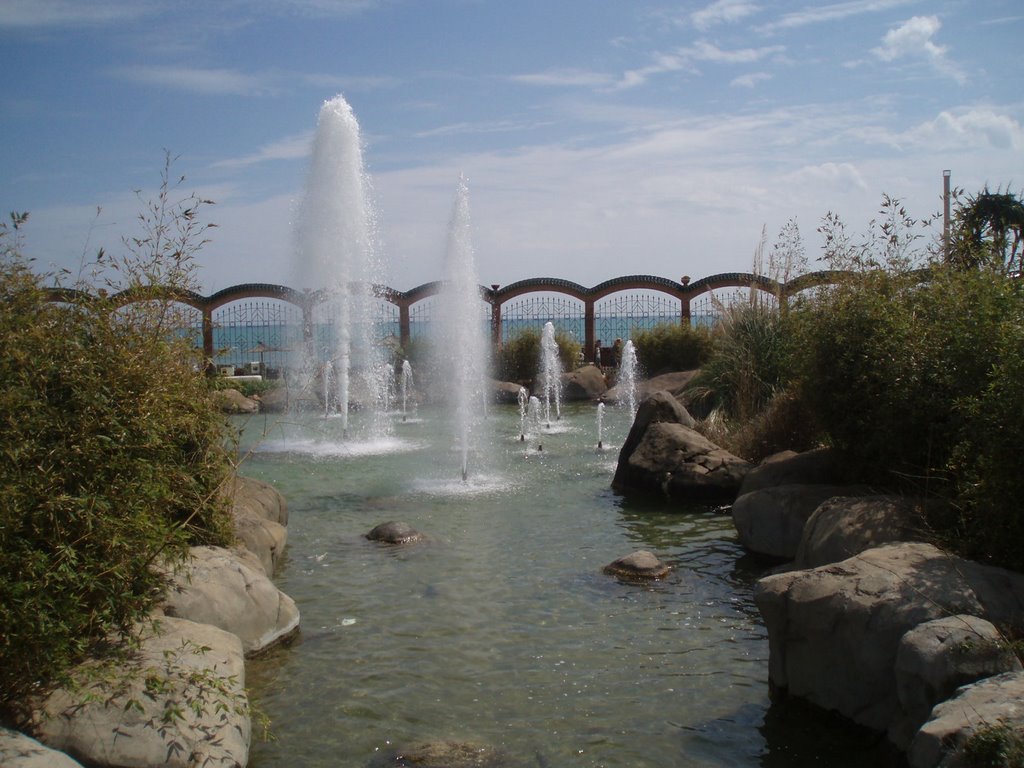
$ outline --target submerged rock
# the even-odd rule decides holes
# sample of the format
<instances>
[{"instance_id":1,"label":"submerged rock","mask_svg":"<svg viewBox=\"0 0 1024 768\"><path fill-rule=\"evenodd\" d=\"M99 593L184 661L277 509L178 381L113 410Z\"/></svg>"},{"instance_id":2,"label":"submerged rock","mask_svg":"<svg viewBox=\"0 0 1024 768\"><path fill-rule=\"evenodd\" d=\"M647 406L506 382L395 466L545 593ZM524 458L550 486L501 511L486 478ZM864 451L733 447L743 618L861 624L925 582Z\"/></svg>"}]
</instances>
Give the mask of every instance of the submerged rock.
<instances>
[{"instance_id":1,"label":"submerged rock","mask_svg":"<svg viewBox=\"0 0 1024 768\"><path fill-rule=\"evenodd\" d=\"M670 567L661 561L651 552L644 550L639 550L618 559L603 568L604 573L622 578L643 580L664 578L670 571Z\"/></svg>"},{"instance_id":2,"label":"submerged rock","mask_svg":"<svg viewBox=\"0 0 1024 768\"><path fill-rule=\"evenodd\" d=\"M399 545L417 542L426 539L424 535L413 528L407 523L400 521L389 521L376 526L365 535L368 540Z\"/></svg>"},{"instance_id":3,"label":"submerged rock","mask_svg":"<svg viewBox=\"0 0 1024 768\"><path fill-rule=\"evenodd\" d=\"M505 768L509 764L503 753L489 745L470 742L450 741L433 741L402 748L384 756L384 762L374 761L373 766L405 766L411 768Z\"/></svg>"}]
</instances>

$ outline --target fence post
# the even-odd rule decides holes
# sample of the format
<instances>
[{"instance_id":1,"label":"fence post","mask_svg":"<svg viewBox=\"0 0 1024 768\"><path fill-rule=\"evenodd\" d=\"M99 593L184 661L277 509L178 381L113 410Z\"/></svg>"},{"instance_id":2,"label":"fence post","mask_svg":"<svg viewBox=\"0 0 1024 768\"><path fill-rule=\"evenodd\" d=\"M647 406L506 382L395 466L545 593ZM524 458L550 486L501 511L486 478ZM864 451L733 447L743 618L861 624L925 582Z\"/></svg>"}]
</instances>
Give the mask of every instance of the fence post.
<instances>
[{"instance_id":1,"label":"fence post","mask_svg":"<svg viewBox=\"0 0 1024 768\"><path fill-rule=\"evenodd\" d=\"M502 346L502 334L501 301L496 294L501 284L491 284L489 299L491 306L491 334L492 346L495 351L500 350Z\"/></svg>"},{"instance_id":2,"label":"fence post","mask_svg":"<svg viewBox=\"0 0 1024 768\"><path fill-rule=\"evenodd\" d=\"M595 302L592 298L588 297L584 299L584 319L585 323L584 334L584 355L586 360L592 363L595 362L596 327L595 314Z\"/></svg>"}]
</instances>

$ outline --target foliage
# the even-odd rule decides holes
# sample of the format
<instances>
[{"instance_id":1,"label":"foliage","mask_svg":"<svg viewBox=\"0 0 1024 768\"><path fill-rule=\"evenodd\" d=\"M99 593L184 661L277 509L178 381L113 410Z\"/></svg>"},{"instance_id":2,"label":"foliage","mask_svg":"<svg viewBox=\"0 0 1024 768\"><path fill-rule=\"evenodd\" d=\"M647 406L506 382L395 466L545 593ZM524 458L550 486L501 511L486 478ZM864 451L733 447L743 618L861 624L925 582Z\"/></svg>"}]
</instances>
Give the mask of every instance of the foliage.
<instances>
[{"instance_id":1,"label":"foliage","mask_svg":"<svg viewBox=\"0 0 1024 768\"><path fill-rule=\"evenodd\" d=\"M652 375L665 372L693 370L700 367L707 359L711 350L711 334L709 328L678 324L663 324L637 334L633 338L638 360L642 362L646 370Z\"/></svg>"},{"instance_id":2,"label":"foliage","mask_svg":"<svg viewBox=\"0 0 1024 768\"><path fill-rule=\"evenodd\" d=\"M844 457L848 469L859 477L919 494L952 498L957 515L933 519L937 534L961 553L1009 567L1024 569L1024 523L1015 500L1024 490L1018 463L1020 446L1024 444L1024 421L1020 407L1024 390L1024 295L1019 281L1007 277L1001 266L969 270L938 263L919 269L932 255L917 223L894 201L887 201L890 216L862 240L849 239L836 217L825 220L826 251L833 264L848 267L845 279L789 312L793 331L793 375L804 383L810 413Z\"/></svg>"},{"instance_id":3,"label":"foliage","mask_svg":"<svg viewBox=\"0 0 1024 768\"><path fill-rule=\"evenodd\" d=\"M210 386L215 390L236 389L246 397L261 396L282 386L282 382L275 380L270 380L264 379L257 381L235 381L222 377L215 377L210 380Z\"/></svg>"},{"instance_id":4,"label":"foliage","mask_svg":"<svg viewBox=\"0 0 1024 768\"><path fill-rule=\"evenodd\" d=\"M964 764L973 768L1024 768L1024 729L1000 721L994 724L985 724L975 730L963 745Z\"/></svg>"},{"instance_id":5,"label":"foliage","mask_svg":"<svg viewBox=\"0 0 1024 768\"><path fill-rule=\"evenodd\" d=\"M788 348L785 317L773 307L760 302L735 304L723 309L722 314L712 333L712 347L710 357L691 383L689 391L693 397L714 409L719 409L727 419L745 422L753 418L770 402L787 378Z\"/></svg>"},{"instance_id":6,"label":"foliage","mask_svg":"<svg viewBox=\"0 0 1024 768\"><path fill-rule=\"evenodd\" d=\"M530 380L537 374L540 365L541 333L534 328L526 328L513 338L505 342L500 350L496 352L494 368L495 374L500 380L519 382ZM578 360L582 347L571 335L561 330L555 330L555 340L559 349L559 357L564 370L572 370Z\"/></svg>"},{"instance_id":7,"label":"foliage","mask_svg":"<svg viewBox=\"0 0 1024 768\"><path fill-rule=\"evenodd\" d=\"M175 203L165 169L159 202L123 260L101 253L97 269L106 272L101 296L89 299L84 293L67 294L63 302L50 301L43 282L20 252L23 245L9 228L0 229L0 379L5 383L0 395L0 627L0 710L9 710L19 698L58 675L79 658L129 634L154 603L163 582L150 566L160 557L180 555L190 543L227 543L231 525L219 489L230 468L222 417L214 410L200 362L187 334L177 332L170 299L141 302L128 314L119 311L108 296L125 287L146 288L158 280L172 289L188 290L197 229L193 224L199 202L190 197Z\"/></svg>"},{"instance_id":8,"label":"foliage","mask_svg":"<svg viewBox=\"0 0 1024 768\"><path fill-rule=\"evenodd\" d=\"M1024 200L1007 190L992 192L986 187L983 191L959 203L954 217L949 246L949 262L958 269L994 268L1010 274L1020 274L1024 268L1024 250L1021 245L1024 240Z\"/></svg>"}]
</instances>

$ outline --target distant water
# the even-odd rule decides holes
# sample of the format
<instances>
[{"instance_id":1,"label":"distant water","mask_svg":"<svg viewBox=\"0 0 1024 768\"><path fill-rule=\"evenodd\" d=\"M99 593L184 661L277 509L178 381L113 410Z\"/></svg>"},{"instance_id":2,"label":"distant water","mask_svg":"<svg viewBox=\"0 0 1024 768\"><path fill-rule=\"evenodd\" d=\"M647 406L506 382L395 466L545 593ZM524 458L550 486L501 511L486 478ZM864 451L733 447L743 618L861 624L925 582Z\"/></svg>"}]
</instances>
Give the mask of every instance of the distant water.
<instances>
[{"instance_id":1,"label":"distant water","mask_svg":"<svg viewBox=\"0 0 1024 768\"><path fill-rule=\"evenodd\" d=\"M596 408L572 403L552 430L539 428L520 443L518 407L494 407L474 447L473 471L465 484L459 477L459 456L448 431L425 409L396 427L390 440L358 445L339 440L337 420L315 419L298 426L289 418L261 416L245 421L243 472L271 482L287 496L290 512L288 550L276 581L300 606L303 627L296 643L247 664L247 681L261 709L270 716L275 741L253 743L251 766L363 767L400 745L432 740L458 740L490 744L506 752L513 767L755 766L792 768L880 764L872 742L818 715L768 701L766 633L750 596L758 571L739 547L729 516L714 509L621 497L609 489L618 450L629 425L623 408L608 406L603 417L604 452L596 451ZM653 584L625 584L601 573L602 566L636 549L649 549L674 568L669 578ZM432 540L407 548L390 548L366 541L363 534L384 520L405 520Z\"/></svg>"},{"instance_id":2,"label":"distant water","mask_svg":"<svg viewBox=\"0 0 1024 768\"><path fill-rule=\"evenodd\" d=\"M299 366L303 341L301 324L296 320L287 324L275 324L247 322L214 327L214 348L220 352L216 360L217 364L241 366L260 361L259 344L264 346L263 362L271 367ZM678 316L631 316L627 318L620 317L600 318L595 319L595 338L608 348L617 339L627 340L638 331L660 324L679 322ZM335 343L335 332L333 326L326 324L316 324L313 329L322 361L326 360ZM513 338L528 327L541 333L545 320L503 320L503 338ZM554 319L555 329L568 334L582 344L586 338L583 318ZM375 324L373 334L376 338L399 337L399 324L396 320ZM430 321L413 321L409 328L413 339L423 338L431 332ZM695 318L694 322L711 322L709 318ZM489 335L489 327L482 320L482 325ZM197 334L197 345L201 340Z\"/></svg>"}]
</instances>

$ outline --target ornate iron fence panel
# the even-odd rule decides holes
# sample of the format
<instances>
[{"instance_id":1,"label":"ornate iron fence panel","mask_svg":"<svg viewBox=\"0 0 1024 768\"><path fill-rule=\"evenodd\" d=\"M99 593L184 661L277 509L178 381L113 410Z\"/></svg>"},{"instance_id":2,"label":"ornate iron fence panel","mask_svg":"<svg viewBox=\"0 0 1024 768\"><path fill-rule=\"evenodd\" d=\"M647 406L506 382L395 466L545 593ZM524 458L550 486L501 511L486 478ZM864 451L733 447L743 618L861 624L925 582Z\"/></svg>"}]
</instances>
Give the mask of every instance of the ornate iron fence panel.
<instances>
[{"instance_id":1,"label":"ornate iron fence panel","mask_svg":"<svg viewBox=\"0 0 1024 768\"><path fill-rule=\"evenodd\" d=\"M650 330L659 325L669 323L680 324L682 309L680 300L667 294L655 291L632 291L627 293L612 294L595 303L595 332L596 342L602 346L611 346L614 340L620 339L624 341L639 332Z\"/></svg>"},{"instance_id":2,"label":"ornate iron fence panel","mask_svg":"<svg viewBox=\"0 0 1024 768\"><path fill-rule=\"evenodd\" d=\"M410 339L414 341L423 341L429 337L431 329L431 322L437 318L435 305L436 297L432 296L420 300L411 305L409 310L410 322Z\"/></svg>"},{"instance_id":3,"label":"ornate iron fence panel","mask_svg":"<svg viewBox=\"0 0 1024 768\"><path fill-rule=\"evenodd\" d=\"M271 375L296 363L302 353L304 336L303 331L303 313L299 307L281 300L257 298L240 300L223 305L212 312L215 357L213 362L221 369L242 369L244 373L262 373Z\"/></svg>"},{"instance_id":4,"label":"ornate iron fence panel","mask_svg":"<svg viewBox=\"0 0 1024 768\"><path fill-rule=\"evenodd\" d=\"M510 300L501 307L501 337L503 342L510 341L529 328L540 333L547 322L551 322L556 330L566 333L582 344L585 337L585 307L583 302L565 294L544 292L529 294Z\"/></svg>"}]
</instances>

